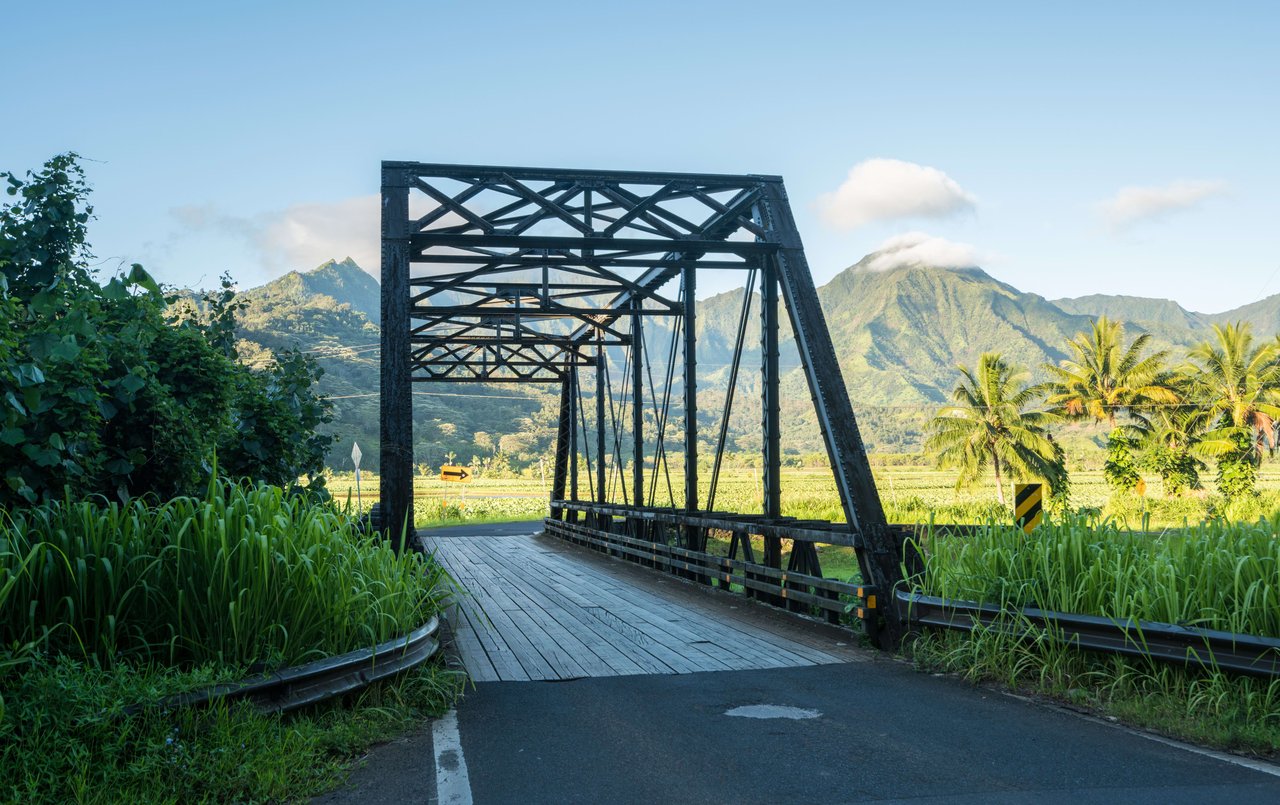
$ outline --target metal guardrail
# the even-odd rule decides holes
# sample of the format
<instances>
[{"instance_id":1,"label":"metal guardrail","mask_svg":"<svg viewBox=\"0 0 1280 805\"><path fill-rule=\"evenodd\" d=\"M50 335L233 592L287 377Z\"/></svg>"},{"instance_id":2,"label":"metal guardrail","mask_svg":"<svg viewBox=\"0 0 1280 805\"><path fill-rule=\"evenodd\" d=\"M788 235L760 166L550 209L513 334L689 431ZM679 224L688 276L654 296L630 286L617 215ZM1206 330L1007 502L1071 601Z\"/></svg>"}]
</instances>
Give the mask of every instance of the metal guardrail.
<instances>
[{"instance_id":1,"label":"metal guardrail","mask_svg":"<svg viewBox=\"0 0 1280 805\"><path fill-rule=\"evenodd\" d=\"M1280 677L1280 639L1188 627L1165 623L1132 619L1120 619L1056 612L1035 608L1007 609L996 606L948 599L900 590L895 592L894 603L900 617L914 624L970 632L983 628L993 628L1013 634L1032 634L1041 629L1059 641L1083 649L1146 658L1210 670L1225 670L1261 677Z\"/></svg>"},{"instance_id":2,"label":"metal guardrail","mask_svg":"<svg viewBox=\"0 0 1280 805\"><path fill-rule=\"evenodd\" d=\"M555 520L558 512L575 511L583 514L630 518L655 523L732 531L747 531L757 535L858 548L862 547L861 535L844 524L813 520L800 520L786 517L766 518L762 515L748 515L725 512L700 512L689 514L679 511L622 505L565 501L551 502L551 521Z\"/></svg>"},{"instance_id":3,"label":"metal guardrail","mask_svg":"<svg viewBox=\"0 0 1280 805\"><path fill-rule=\"evenodd\" d=\"M284 712L315 703L356 690L414 667L435 655L439 648L439 619L434 615L428 623L406 635L389 640L370 649L362 649L281 670L261 677L219 685L169 697L158 703L159 707L167 709L204 706L220 701L249 701L262 712ZM140 711L149 705L134 705L126 709L126 714Z\"/></svg>"},{"instance_id":4,"label":"metal guardrail","mask_svg":"<svg viewBox=\"0 0 1280 805\"><path fill-rule=\"evenodd\" d=\"M850 611L858 618L870 618L875 604L875 590L869 586L852 584L703 552L615 533L581 524L547 519L544 525L544 533L629 561L660 570L683 573L687 577L728 591L735 585L746 593L794 610L813 609L833 623Z\"/></svg>"}]
</instances>

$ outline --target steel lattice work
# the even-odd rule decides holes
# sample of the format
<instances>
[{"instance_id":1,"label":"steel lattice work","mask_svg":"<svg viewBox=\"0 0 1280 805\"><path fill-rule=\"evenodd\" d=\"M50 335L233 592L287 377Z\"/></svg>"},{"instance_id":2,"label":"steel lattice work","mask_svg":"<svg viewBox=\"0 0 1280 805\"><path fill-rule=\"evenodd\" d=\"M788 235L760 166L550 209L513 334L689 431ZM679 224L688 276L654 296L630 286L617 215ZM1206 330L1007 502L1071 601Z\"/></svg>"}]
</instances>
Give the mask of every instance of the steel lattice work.
<instances>
[{"instance_id":1,"label":"steel lattice work","mask_svg":"<svg viewBox=\"0 0 1280 805\"><path fill-rule=\"evenodd\" d=\"M815 542L855 546L865 581L886 592L900 580L901 544L886 521L781 177L596 171L384 162L382 168L382 298L381 521L391 527L408 521L412 498L412 382L558 383L561 403L548 532L596 542L614 535L628 544L670 544L691 557L705 550L709 530L732 534L731 560L746 559L746 578L767 579L787 598L787 572L779 573L784 539L793 540L788 573L810 581L820 575ZM786 309L842 503L846 523L800 522L780 515L779 337L780 309ZM697 280L700 273L729 271L742 275L744 295L708 492L700 494L698 464ZM756 299L758 290L761 365L762 513L749 515L712 511L751 307ZM893 617L868 621L888 643L899 637L902 624ZM694 562L673 570L710 582L723 582ZM790 598L837 595L816 583ZM763 536L764 556L756 563L748 536Z\"/></svg>"}]
</instances>

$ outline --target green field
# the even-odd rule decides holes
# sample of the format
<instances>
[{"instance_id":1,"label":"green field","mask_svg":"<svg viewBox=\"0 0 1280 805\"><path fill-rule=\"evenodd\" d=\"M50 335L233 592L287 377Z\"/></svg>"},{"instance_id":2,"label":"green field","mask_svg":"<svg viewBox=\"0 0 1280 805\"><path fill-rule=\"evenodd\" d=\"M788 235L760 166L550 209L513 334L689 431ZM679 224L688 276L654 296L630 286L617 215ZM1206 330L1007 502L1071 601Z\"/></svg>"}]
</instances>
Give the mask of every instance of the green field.
<instances>
[{"instance_id":1,"label":"green field","mask_svg":"<svg viewBox=\"0 0 1280 805\"><path fill-rule=\"evenodd\" d=\"M1072 475L1071 509L1102 517L1120 527L1156 532L1194 525L1215 515L1250 523L1280 511L1280 464L1272 462L1262 468L1257 499L1231 507L1207 490L1172 499L1161 494L1116 498L1111 497L1100 469L1078 470ZM983 523L1011 518L1010 505L1000 506L993 484L975 486L956 492L953 473L917 466L878 465L872 468L890 523ZM463 484L419 477L415 478L415 520L417 527L539 519L547 515L547 491L540 478L478 478ZM824 468L783 468L782 513L800 519L844 520L831 472ZM761 512L759 478L753 468L735 467L722 473L714 508L748 514ZM818 550L825 577L857 581L859 565L851 549L823 544ZM329 478L329 488L338 500L356 505L354 474L338 472ZM361 474L361 502L365 509L377 500L378 478L374 473ZM708 548L715 553L726 553L728 541L712 539ZM671 504L662 477L657 504ZM707 499L709 471L703 471L702 500ZM1160 490L1158 477L1146 477L1147 489ZM683 482L673 473L672 486L678 489Z\"/></svg>"}]
</instances>

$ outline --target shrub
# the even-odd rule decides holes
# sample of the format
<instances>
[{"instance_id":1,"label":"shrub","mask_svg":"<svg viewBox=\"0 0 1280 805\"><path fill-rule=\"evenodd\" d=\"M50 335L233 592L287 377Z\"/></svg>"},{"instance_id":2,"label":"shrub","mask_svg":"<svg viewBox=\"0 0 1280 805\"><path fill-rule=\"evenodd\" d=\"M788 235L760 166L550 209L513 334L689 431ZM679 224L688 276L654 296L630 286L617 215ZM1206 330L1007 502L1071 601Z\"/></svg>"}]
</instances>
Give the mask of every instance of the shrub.
<instances>
[{"instance_id":1,"label":"shrub","mask_svg":"<svg viewBox=\"0 0 1280 805\"><path fill-rule=\"evenodd\" d=\"M297 353L285 354L270 371L253 371L237 362L234 350L234 306L225 283L222 295L206 296L206 316L169 321L168 298L139 264L101 284L90 274L86 227L92 213L84 175L74 155L60 155L23 180L7 172L8 193L19 200L0 208L0 468L0 508L61 499L69 486L79 495L98 494L122 500L148 493L162 498L199 493L220 450L225 473L290 486L301 476L319 477L328 438L314 435L314 427L330 419L328 402L313 393L320 371L313 360Z\"/></svg>"}]
</instances>

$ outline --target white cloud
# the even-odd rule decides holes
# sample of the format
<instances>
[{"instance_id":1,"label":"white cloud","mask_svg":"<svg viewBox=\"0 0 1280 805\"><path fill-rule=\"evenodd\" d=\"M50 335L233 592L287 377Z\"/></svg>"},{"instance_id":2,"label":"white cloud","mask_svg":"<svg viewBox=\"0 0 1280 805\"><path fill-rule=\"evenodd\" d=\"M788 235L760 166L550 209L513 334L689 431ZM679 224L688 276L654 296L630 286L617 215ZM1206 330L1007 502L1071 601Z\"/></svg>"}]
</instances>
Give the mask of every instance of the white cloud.
<instances>
[{"instance_id":1,"label":"white cloud","mask_svg":"<svg viewBox=\"0 0 1280 805\"><path fill-rule=\"evenodd\" d=\"M224 214L212 205L195 205L175 208L171 214L190 231L213 231L242 240L258 255L264 269L272 275L291 270L308 270L332 258L340 259L349 256L365 270L377 276L380 269L380 196L367 195L326 203L306 203L292 205L282 210L264 213L251 218Z\"/></svg>"},{"instance_id":2,"label":"white cloud","mask_svg":"<svg viewBox=\"0 0 1280 805\"><path fill-rule=\"evenodd\" d=\"M900 160L879 158L864 161L854 166L843 183L833 192L821 195L817 201L818 210L827 224L840 229L853 229L873 221L914 217L943 218L973 209L978 201L955 181L938 169Z\"/></svg>"},{"instance_id":3,"label":"white cloud","mask_svg":"<svg viewBox=\"0 0 1280 805\"><path fill-rule=\"evenodd\" d=\"M884 271L905 266L918 266L934 268L966 268L979 266L982 261L977 249L971 244L954 242L920 232L909 232L889 238L880 245L866 267L874 271Z\"/></svg>"},{"instance_id":4,"label":"white cloud","mask_svg":"<svg viewBox=\"0 0 1280 805\"><path fill-rule=\"evenodd\" d=\"M275 215L267 216L257 242L269 264L295 269L307 269L332 258L350 257L365 270L376 274L380 270L381 246L380 199L377 194L346 199L331 203L295 204Z\"/></svg>"},{"instance_id":5,"label":"white cloud","mask_svg":"<svg viewBox=\"0 0 1280 805\"><path fill-rule=\"evenodd\" d=\"M1097 203L1097 210L1110 227L1117 230L1145 221L1154 220L1174 212L1193 208L1208 198L1223 194L1228 186L1222 181L1192 181L1178 180L1162 186L1146 187L1132 186L1121 188L1114 197Z\"/></svg>"}]
</instances>

